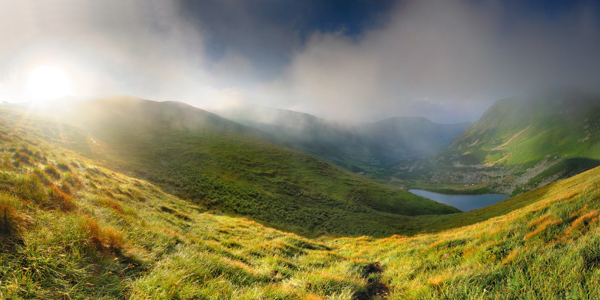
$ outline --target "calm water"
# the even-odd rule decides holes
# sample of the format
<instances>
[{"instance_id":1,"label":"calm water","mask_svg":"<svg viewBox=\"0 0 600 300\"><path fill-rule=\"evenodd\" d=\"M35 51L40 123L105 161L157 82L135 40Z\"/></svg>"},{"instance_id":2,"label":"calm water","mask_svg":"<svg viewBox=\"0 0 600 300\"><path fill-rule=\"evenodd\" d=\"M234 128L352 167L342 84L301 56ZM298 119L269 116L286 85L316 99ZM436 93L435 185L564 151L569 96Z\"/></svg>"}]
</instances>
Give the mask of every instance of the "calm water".
<instances>
[{"instance_id":1,"label":"calm water","mask_svg":"<svg viewBox=\"0 0 600 300\"><path fill-rule=\"evenodd\" d=\"M416 189L410 189L409 192L435 201L455 207L463 211L468 211L492 205L510 198L508 196L500 194L492 194L470 195L449 195Z\"/></svg>"}]
</instances>

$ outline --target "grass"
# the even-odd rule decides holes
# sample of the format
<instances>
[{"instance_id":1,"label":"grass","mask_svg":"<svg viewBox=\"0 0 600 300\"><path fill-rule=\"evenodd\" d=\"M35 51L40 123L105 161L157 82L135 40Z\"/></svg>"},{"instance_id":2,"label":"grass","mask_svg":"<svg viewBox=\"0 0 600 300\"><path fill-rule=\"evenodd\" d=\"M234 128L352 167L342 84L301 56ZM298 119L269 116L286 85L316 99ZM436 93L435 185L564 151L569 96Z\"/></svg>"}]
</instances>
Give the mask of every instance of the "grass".
<instances>
[{"instance_id":1,"label":"grass","mask_svg":"<svg viewBox=\"0 0 600 300\"><path fill-rule=\"evenodd\" d=\"M1 140L0 201L0 298L75 299L207 299L216 297L234 299L321 299L326 297L342 299L368 294L367 261L350 259L337 255L324 243L268 228L252 220L228 216L166 193L155 185L95 165L94 161L48 143L31 134L29 128L0 119L4 132L19 132L19 138ZM45 157L44 161L32 158L27 165L12 163L18 158L12 154L26 144L34 144ZM58 187L65 182L69 184L69 193Z\"/></svg>"},{"instance_id":2,"label":"grass","mask_svg":"<svg viewBox=\"0 0 600 300\"><path fill-rule=\"evenodd\" d=\"M398 231L397 222L406 216L455 213L457 209L420 197L399 189L376 183L310 156L263 141L265 133L232 122L198 109L176 103L160 103L137 99L109 99L89 102L68 109L77 116L58 113L59 118L77 123L80 128L61 123L60 130L49 130L56 123L55 119L48 121L33 115L29 117L16 112L14 116L55 144L68 147L75 152L89 158L106 167L149 181L170 193L206 207L256 219L268 225L310 236L325 234L352 235L388 235ZM59 179L58 171L69 172L70 164L61 158L54 164L48 164L43 168L48 177ZM90 170L89 176L96 175Z\"/></svg>"},{"instance_id":3,"label":"grass","mask_svg":"<svg viewBox=\"0 0 600 300\"><path fill-rule=\"evenodd\" d=\"M572 178L555 183L543 189L529 192L517 197L521 201L534 201L524 207L469 226L450 228L435 234L425 234L412 237L394 236L383 239L364 238L360 239L338 239L333 242L340 254L365 259L379 259L384 269L382 281L394 287L387 299L594 299L600 297L600 291L597 287L600 280L600 229L598 222L600 169L596 168Z\"/></svg>"},{"instance_id":4,"label":"grass","mask_svg":"<svg viewBox=\"0 0 600 300\"><path fill-rule=\"evenodd\" d=\"M374 215L394 224L397 235L350 237L323 235L311 239L277 229L217 208L187 200L162 190L166 187L98 165L102 160L82 156L69 149L76 149L72 143L53 140L26 122L16 122L2 114L0 118L0 240L0 298L25 299L388 299L590 299L600 298L600 227L598 221L600 206L600 169L595 169L523 194L487 208L456 214L429 216ZM18 163L14 153L26 147L40 155L31 155L28 164ZM74 207L64 210L61 200L50 198L53 193L71 200ZM54 166L58 175L48 175L44 166ZM63 181L69 183L69 194L60 188ZM70 168L58 167L59 163Z\"/></svg>"}]
</instances>

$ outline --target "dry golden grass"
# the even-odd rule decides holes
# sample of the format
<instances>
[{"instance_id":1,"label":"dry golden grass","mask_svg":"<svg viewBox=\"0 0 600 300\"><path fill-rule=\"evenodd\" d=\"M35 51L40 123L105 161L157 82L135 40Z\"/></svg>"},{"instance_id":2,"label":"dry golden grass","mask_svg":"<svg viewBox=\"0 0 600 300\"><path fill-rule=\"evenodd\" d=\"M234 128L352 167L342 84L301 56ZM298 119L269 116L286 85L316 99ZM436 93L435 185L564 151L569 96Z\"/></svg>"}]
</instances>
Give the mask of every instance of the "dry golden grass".
<instances>
[{"instance_id":1,"label":"dry golden grass","mask_svg":"<svg viewBox=\"0 0 600 300\"><path fill-rule=\"evenodd\" d=\"M526 234L524 238L526 240L530 239L538 235L546 230L550 227L555 226L562 223L562 220L547 220L537 226L535 230L531 232Z\"/></svg>"},{"instance_id":2,"label":"dry golden grass","mask_svg":"<svg viewBox=\"0 0 600 300\"><path fill-rule=\"evenodd\" d=\"M511 251L506 257L502 259L502 263L503 265L507 265L513 262L519 255L521 251L521 249L519 248Z\"/></svg>"},{"instance_id":3,"label":"dry golden grass","mask_svg":"<svg viewBox=\"0 0 600 300\"><path fill-rule=\"evenodd\" d=\"M432 277L431 277L427 280L427 284L433 287L438 287L442 286L445 280L446 280L446 276L442 275L437 275Z\"/></svg>"},{"instance_id":4,"label":"dry golden grass","mask_svg":"<svg viewBox=\"0 0 600 300\"><path fill-rule=\"evenodd\" d=\"M553 215L551 214L547 214L531 222L528 226L528 228L531 228L537 226L541 223L545 222L553 218Z\"/></svg>"},{"instance_id":5,"label":"dry golden grass","mask_svg":"<svg viewBox=\"0 0 600 300\"><path fill-rule=\"evenodd\" d=\"M20 213L16 210L10 202L0 201L0 234L2 235L9 236L17 234L21 228L23 224L23 218Z\"/></svg>"},{"instance_id":6,"label":"dry golden grass","mask_svg":"<svg viewBox=\"0 0 600 300\"><path fill-rule=\"evenodd\" d=\"M77 207L71 195L67 194L54 185L48 188L48 196L51 206L57 207L63 211L73 211Z\"/></svg>"},{"instance_id":7,"label":"dry golden grass","mask_svg":"<svg viewBox=\"0 0 600 300\"><path fill-rule=\"evenodd\" d=\"M599 210L593 210L581 216L571 223L570 227L566 229L564 235L567 236L573 236L576 232L580 234L588 230L590 226L597 225L599 218L598 220Z\"/></svg>"},{"instance_id":8,"label":"dry golden grass","mask_svg":"<svg viewBox=\"0 0 600 300\"><path fill-rule=\"evenodd\" d=\"M117 212L119 213L123 213L123 205L119 202L115 200L111 199L105 199L105 205L111 208Z\"/></svg>"},{"instance_id":9,"label":"dry golden grass","mask_svg":"<svg viewBox=\"0 0 600 300\"><path fill-rule=\"evenodd\" d=\"M84 224L82 230L88 233L89 241L90 245L102 253L107 253L120 254L124 246L124 239L123 234L112 228L107 227L105 228L101 227L97 221L91 218L87 217Z\"/></svg>"}]
</instances>

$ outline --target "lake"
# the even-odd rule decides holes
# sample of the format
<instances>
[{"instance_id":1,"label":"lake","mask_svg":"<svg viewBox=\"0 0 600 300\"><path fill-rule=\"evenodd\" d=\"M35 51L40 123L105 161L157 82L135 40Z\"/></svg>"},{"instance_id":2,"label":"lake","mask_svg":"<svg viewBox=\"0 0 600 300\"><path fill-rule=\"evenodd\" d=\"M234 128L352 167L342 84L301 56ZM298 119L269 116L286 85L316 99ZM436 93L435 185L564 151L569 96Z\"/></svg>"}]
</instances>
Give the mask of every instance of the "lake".
<instances>
[{"instance_id":1,"label":"lake","mask_svg":"<svg viewBox=\"0 0 600 300\"><path fill-rule=\"evenodd\" d=\"M432 192L424 190L414 189L410 189L409 192L435 201L455 207L462 211L468 211L492 205L510 198L511 197L501 194L491 194L469 195L449 195Z\"/></svg>"}]
</instances>

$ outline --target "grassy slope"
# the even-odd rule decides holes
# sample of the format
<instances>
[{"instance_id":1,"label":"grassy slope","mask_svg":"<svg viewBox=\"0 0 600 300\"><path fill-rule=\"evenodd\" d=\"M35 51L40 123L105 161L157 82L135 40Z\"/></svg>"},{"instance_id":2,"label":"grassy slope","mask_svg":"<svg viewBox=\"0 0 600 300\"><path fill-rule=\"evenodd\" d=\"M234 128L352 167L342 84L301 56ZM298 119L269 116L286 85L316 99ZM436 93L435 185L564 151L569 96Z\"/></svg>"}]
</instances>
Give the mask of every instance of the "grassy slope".
<instances>
[{"instance_id":1,"label":"grassy slope","mask_svg":"<svg viewBox=\"0 0 600 300\"><path fill-rule=\"evenodd\" d=\"M220 214L163 192L157 186L95 165L96 161L62 148L77 146L53 138L43 132L52 128L35 129L26 118L13 119L3 110L0 119L0 240L0 298L81 299L247 299L367 299L377 293L388 291L388 299L566 299L592 299L600 297L600 228L598 224L600 205L600 169L596 169L524 194L494 206L465 213L442 216L406 217L406 226L414 226L414 232L436 231L411 237L394 236L379 239L370 237L311 240L263 226L253 221ZM63 126L63 134L68 135L70 130Z\"/></svg>"},{"instance_id":2,"label":"grassy slope","mask_svg":"<svg viewBox=\"0 0 600 300\"><path fill-rule=\"evenodd\" d=\"M600 124L598 120L600 116L600 97L573 92L558 91L500 100L484 114L479 121L474 124L449 146L450 150L466 152L472 152L461 157L461 162L465 164L496 162L501 165L517 165L540 160L550 156L555 157L600 159L600 143Z\"/></svg>"},{"instance_id":3,"label":"grassy slope","mask_svg":"<svg viewBox=\"0 0 600 300\"><path fill-rule=\"evenodd\" d=\"M490 188L507 193L517 194L554 180L571 176L600 165L600 97L572 91L549 91L544 93L531 94L498 101L475 123L450 145L437 156L416 162L406 163L404 167L415 165L412 172L395 168L400 178L440 182L448 184L455 183L459 187L465 183L491 183Z\"/></svg>"},{"instance_id":4,"label":"grassy slope","mask_svg":"<svg viewBox=\"0 0 600 300\"><path fill-rule=\"evenodd\" d=\"M150 183L95 166L93 161L56 146L57 141L31 126L27 119L13 119L3 110L0 120L0 299L188 299L324 299L330 297L345 299L369 294L366 270L371 262L344 258L334 253L325 244L275 230L245 219L226 216L165 193Z\"/></svg>"},{"instance_id":5,"label":"grassy slope","mask_svg":"<svg viewBox=\"0 0 600 300\"><path fill-rule=\"evenodd\" d=\"M446 230L436 234L425 234L409 238L398 236L382 239L340 239L335 242L340 254L363 259L372 259L381 261L385 271L382 275L382 281L394 287L388 299L596 299L600 297L600 230L599 224L600 196L600 167L578 175L523 194L499 205L491 206L490 211L483 209L457 215L462 217L452 224L446 225ZM489 220L464 227L449 229L464 224L486 219L492 216ZM510 207L509 211L519 206L523 207L507 214L504 210ZM432 224L437 231L441 229L438 224Z\"/></svg>"},{"instance_id":6,"label":"grassy slope","mask_svg":"<svg viewBox=\"0 0 600 300\"><path fill-rule=\"evenodd\" d=\"M63 125L62 134L72 150L102 162L106 166L143 178L180 197L208 207L251 217L269 224L308 235L330 234L353 235L388 235L401 230L406 215L454 213L457 209L390 187L376 183L305 155L255 138L266 134L183 104L174 102L160 103L137 99L104 99L69 108L77 118L71 120L82 125L92 135L88 136L76 128ZM32 119L32 125L42 129L53 125Z\"/></svg>"}]
</instances>

